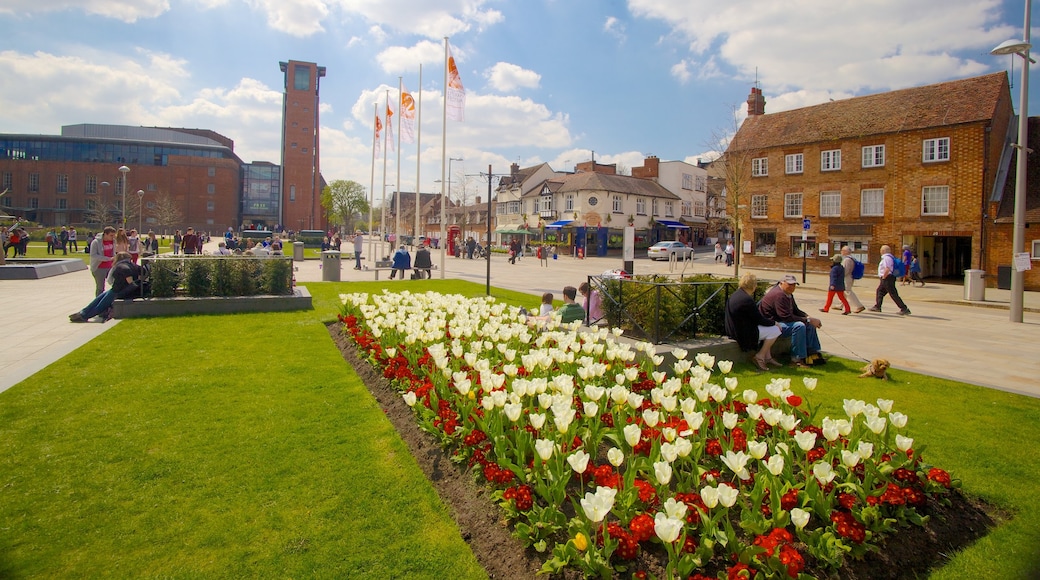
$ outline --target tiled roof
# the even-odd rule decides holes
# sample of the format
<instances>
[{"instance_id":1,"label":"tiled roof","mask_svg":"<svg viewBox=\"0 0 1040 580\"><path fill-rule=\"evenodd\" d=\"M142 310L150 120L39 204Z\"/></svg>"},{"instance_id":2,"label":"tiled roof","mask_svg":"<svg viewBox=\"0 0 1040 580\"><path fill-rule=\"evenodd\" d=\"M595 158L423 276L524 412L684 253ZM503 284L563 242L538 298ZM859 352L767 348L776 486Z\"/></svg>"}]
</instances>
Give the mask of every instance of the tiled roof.
<instances>
[{"instance_id":1,"label":"tiled roof","mask_svg":"<svg viewBox=\"0 0 1040 580\"><path fill-rule=\"evenodd\" d=\"M593 172L580 172L555 177L549 180L550 189L557 193L588 191L603 191L671 199L681 199L655 181L628 176L604 174ZM541 187L532 190L526 197L540 193Z\"/></svg>"},{"instance_id":2,"label":"tiled roof","mask_svg":"<svg viewBox=\"0 0 1040 580\"><path fill-rule=\"evenodd\" d=\"M1030 117L1028 127L1028 137L1027 146L1035 152L1028 156L1026 191L1026 210L1023 223L1032 224L1040 223L1040 153L1040 122L1040 118ZM1016 188L1015 180L1017 175L1016 166L1017 160L1012 160L1007 181L998 206L996 222L1009 224L1013 223ZM1027 232L1027 239L1033 239L1032 233Z\"/></svg>"},{"instance_id":3,"label":"tiled roof","mask_svg":"<svg viewBox=\"0 0 1040 580\"><path fill-rule=\"evenodd\" d=\"M853 98L787 111L749 117L744 121L730 146L730 150L756 150L774 147L861 138L866 136L984 121L992 118L1002 97L1009 94L1007 73L1001 72L983 76Z\"/></svg>"}]
</instances>

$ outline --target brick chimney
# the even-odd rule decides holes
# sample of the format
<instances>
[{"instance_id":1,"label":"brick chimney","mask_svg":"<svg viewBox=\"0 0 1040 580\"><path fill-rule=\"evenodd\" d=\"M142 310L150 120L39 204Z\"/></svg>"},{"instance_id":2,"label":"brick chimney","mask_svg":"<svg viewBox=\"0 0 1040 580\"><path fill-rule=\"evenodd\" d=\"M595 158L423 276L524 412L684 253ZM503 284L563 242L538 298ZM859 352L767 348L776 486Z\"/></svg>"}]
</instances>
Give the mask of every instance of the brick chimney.
<instances>
[{"instance_id":1,"label":"brick chimney","mask_svg":"<svg viewBox=\"0 0 1040 580\"><path fill-rule=\"evenodd\" d=\"M633 167L631 170L632 177L647 179L657 179L659 176L659 159L657 156L649 155L646 158L642 167Z\"/></svg>"},{"instance_id":2,"label":"brick chimney","mask_svg":"<svg viewBox=\"0 0 1040 580\"><path fill-rule=\"evenodd\" d=\"M748 97L747 102L748 105L747 112L749 116L761 115L765 114L765 100L761 89L756 87L752 87L751 92Z\"/></svg>"},{"instance_id":3,"label":"brick chimney","mask_svg":"<svg viewBox=\"0 0 1040 580\"><path fill-rule=\"evenodd\" d=\"M510 175L514 177L515 178L518 174L520 169L518 164L514 162L511 165L510 171Z\"/></svg>"}]
</instances>

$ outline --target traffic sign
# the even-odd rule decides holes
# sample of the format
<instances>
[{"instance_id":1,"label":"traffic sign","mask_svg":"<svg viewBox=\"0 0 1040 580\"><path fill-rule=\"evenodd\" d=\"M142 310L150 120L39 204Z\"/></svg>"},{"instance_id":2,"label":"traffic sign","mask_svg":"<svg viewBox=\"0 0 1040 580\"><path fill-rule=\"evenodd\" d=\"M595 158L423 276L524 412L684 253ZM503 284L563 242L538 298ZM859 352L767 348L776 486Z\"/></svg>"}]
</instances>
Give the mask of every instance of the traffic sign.
<instances>
[{"instance_id":1,"label":"traffic sign","mask_svg":"<svg viewBox=\"0 0 1040 580\"><path fill-rule=\"evenodd\" d=\"M809 218L804 218L802 224L803 230L810 230L811 226L811 222Z\"/></svg>"}]
</instances>

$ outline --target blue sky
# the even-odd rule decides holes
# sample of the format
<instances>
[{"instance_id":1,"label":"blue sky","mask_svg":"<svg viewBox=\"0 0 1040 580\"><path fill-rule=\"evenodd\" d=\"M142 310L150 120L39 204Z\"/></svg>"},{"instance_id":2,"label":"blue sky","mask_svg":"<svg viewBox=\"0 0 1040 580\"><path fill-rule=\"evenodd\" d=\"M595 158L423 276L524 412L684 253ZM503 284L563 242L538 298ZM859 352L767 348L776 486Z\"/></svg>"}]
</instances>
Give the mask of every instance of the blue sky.
<instances>
[{"instance_id":1,"label":"blue sky","mask_svg":"<svg viewBox=\"0 0 1040 580\"><path fill-rule=\"evenodd\" d=\"M322 172L327 179L352 179L368 187L371 173L373 104L392 88L392 101L401 75L408 90L417 95L422 63L422 191L439 191L442 125L443 37L449 36L467 96L466 121L447 123L447 154L466 161L453 163L454 179L483 171L507 172L510 162L526 167L543 161L562 171L590 158L631 168L648 156L691 162L715 149L744 117L746 95L758 79L770 113L855 96L985 74L1014 67L1012 94L1017 102L1021 58L989 56L989 50L1007 38L1022 38L1024 0L875 0L854 2L827 0L247 0L0 0L0 79L0 133L57 134L65 124L92 123L208 128L232 138L242 159L279 162L282 73L278 61L311 61L328 68L321 85ZM401 190L415 190L417 146L404 144L401 162ZM1040 115L1040 87L1032 73L1030 112ZM475 196L487 187L473 177L465 186ZM395 184L395 157L390 157L388 183ZM382 163L376 170L377 192L382 180Z\"/></svg>"}]
</instances>

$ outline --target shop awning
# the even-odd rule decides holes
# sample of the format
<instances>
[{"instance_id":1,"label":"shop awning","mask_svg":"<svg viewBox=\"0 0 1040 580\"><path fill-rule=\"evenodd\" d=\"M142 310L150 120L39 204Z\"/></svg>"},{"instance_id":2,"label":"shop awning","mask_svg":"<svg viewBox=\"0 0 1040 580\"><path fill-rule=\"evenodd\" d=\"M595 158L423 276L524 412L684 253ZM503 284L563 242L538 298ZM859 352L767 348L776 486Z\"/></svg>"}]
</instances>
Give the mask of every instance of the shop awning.
<instances>
[{"instance_id":1,"label":"shop awning","mask_svg":"<svg viewBox=\"0 0 1040 580\"><path fill-rule=\"evenodd\" d=\"M544 227L548 228L562 228L567 225L572 223L575 220L561 220L548 224Z\"/></svg>"},{"instance_id":2,"label":"shop awning","mask_svg":"<svg viewBox=\"0 0 1040 580\"><path fill-rule=\"evenodd\" d=\"M667 220L659 219L655 222L668 228L683 229L689 229L691 226L686 225L681 222L672 220Z\"/></svg>"}]
</instances>

